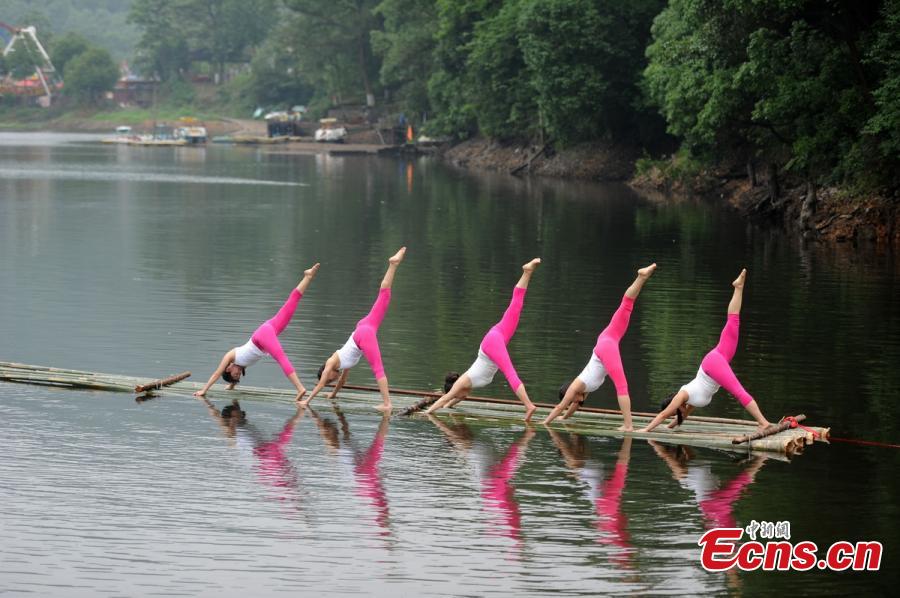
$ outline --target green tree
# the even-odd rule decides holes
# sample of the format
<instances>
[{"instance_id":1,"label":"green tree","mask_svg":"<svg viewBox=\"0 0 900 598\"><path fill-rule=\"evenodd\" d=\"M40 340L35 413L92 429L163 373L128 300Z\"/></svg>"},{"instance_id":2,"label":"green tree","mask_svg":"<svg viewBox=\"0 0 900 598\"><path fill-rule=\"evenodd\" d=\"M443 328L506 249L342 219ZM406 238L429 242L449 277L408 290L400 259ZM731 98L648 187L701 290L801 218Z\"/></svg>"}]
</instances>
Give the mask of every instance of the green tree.
<instances>
[{"instance_id":1,"label":"green tree","mask_svg":"<svg viewBox=\"0 0 900 598\"><path fill-rule=\"evenodd\" d=\"M471 97L477 92L468 63L470 49L477 23L497 13L498 3L487 0L436 0L437 18L434 53L434 69L427 83L429 101L437 117L429 125L429 131L464 138L477 132L477 113Z\"/></svg>"},{"instance_id":2,"label":"green tree","mask_svg":"<svg viewBox=\"0 0 900 598\"><path fill-rule=\"evenodd\" d=\"M523 0L507 0L497 13L475 24L472 40L469 45L466 65L471 77L470 87L467 91L469 102L474 110L480 132L492 137L513 137L523 135L538 128L537 106L528 71L520 45L518 24Z\"/></svg>"},{"instance_id":3,"label":"green tree","mask_svg":"<svg viewBox=\"0 0 900 598\"><path fill-rule=\"evenodd\" d=\"M69 61L64 72L65 84L65 92L83 103L96 103L102 99L104 93L111 90L115 84L119 73L117 65L108 51L104 49L93 47L80 54Z\"/></svg>"},{"instance_id":4,"label":"green tree","mask_svg":"<svg viewBox=\"0 0 900 598\"><path fill-rule=\"evenodd\" d=\"M342 97L343 93L353 94L354 90L362 91L367 105L374 106L379 63L371 48L372 31L380 28L380 18L374 10L378 4L378 0L285 0L285 5L294 15L287 25L291 39L290 46L297 57L299 70L320 87L320 93Z\"/></svg>"},{"instance_id":5,"label":"green tree","mask_svg":"<svg viewBox=\"0 0 900 598\"><path fill-rule=\"evenodd\" d=\"M37 67L42 64L41 57L38 50L30 39L26 37L18 37L6 56L6 67L11 76L16 79L24 79L35 74Z\"/></svg>"},{"instance_id":6,"label":"green tree","mask_svg":"<svg viewBox=\"0 0 900 598\"><path fill-rule=\"evenodd\" d=\"M664 4L661 0L636 0L621 2L614 0L528 0L524 5L519 23L522 47L532 89L537 93L536 101L546 128L553 137L565 143L597 138L606 135L633 136L639 120L653 118L641 108L640 76L647 63L644 53L652 21Z\"/></svg>"},{"instance_id":7,"label":"green tree","mask_svg":"<svg viewBox=\"0 0 900 598\"><path fill-rule=\"evenodd\" d=\"M433 70L433 55L437 25L437 13L434 0L383 0L373 9L383 20L383 30L374 29L371 33L371 42L374 53L381 60L380 81L412 116L429 112L431 107L428 98L427 81Z\"/></svg>"},{"instance_id":8,"label":"green tree","mask_svg":"<svg viewBox=\"0 0 900 598\"><path fill-rule=\"evenodd\" d=\"M155 75L164 80L172 79L190 67L190 50L183 32L180 28L181 15L178 9L179 5L169 0L135 0L128 15L128 22L136 26L142 33L137 44L136 64L146 75Z\"/></svg>"},{"instance_id":9,"label":"green tree","mask_svg":"<svg viewBox=\"0 0 900 598\"><path fill-rule=\"evenodd\" d=\"M881 21L875 30L875 36L866 61L882 75L873 90L875 110L865 127L865 133L875 137L881 160L894 165L900 162L900 0L887 0L884 4ZM890 168L884 167L877 169L881 172L890 172ZM893 182L896 187L900 175L895 175Z\"/></svg>"},{"instance_id":10,"label":"green tree","mask_svg":"<svg viewBox=\"0 0 900 598\"><path fill-rule=\"evenodd\" d=\"M50 57L54 66L59 73L63 73L68 62L73 58L82 53L91 47L90 42L78 33L69 32L55 39L50 50Z\"/></svg>"},{"instance_id":11,"label":"green tree","mask_svg":"<svg viewBox=\"0 0 900 598\"><path fill-rule=\"evenodd\" d=\"M822 0L673 0L655 20L645 79L649 93L666 118L670 132L682 138L686 148L711 162L764 159L768 162L772 198L778 195L778 171L782 168L812 182L860 182L869 177L878 158L873 149L876 145L867 131L889 136L885 128L873 120L878 99L871 90L881 75L865 57L879 23L891 19L879 10L879 2L847 3ZM881 26L886 48L892 48L890 25Z\"/></svg>"}]
</instances>

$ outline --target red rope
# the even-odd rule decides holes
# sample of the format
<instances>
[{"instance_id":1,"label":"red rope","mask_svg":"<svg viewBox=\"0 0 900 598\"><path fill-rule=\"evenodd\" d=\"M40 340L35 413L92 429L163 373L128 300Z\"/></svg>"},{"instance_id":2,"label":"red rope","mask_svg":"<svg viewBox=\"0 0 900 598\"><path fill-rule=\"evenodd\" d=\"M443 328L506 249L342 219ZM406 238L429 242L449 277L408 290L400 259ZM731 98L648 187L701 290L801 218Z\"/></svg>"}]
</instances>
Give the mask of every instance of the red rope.
<instances>
[{"instance_id":1,"label":"red rope","mask_svg":"<svg viewBox=\"0 0 900 598\"><path fill-rule=\"evenodd\" d=\"M814 438L819 438L820 434L816 431L808 427L802 425L798 422L794 416L786 416L782 418L781 422L787 422L790 424L790 428L799 428L804 430L813 434Z\"/></svg>"},{"instance_id":2,"label":"red rope","mask_svg":"<svg viewBox=\"0 0 900 598\"><path fill-rule=\"evenodd\" d=\"M844 438L840 438L831 436L828 441L834 441L855 444L870 446L874 446L888 448L900 448L900 445L896 444L885 443L874 441L861 440Z\"/></svg>"}]
</instances>

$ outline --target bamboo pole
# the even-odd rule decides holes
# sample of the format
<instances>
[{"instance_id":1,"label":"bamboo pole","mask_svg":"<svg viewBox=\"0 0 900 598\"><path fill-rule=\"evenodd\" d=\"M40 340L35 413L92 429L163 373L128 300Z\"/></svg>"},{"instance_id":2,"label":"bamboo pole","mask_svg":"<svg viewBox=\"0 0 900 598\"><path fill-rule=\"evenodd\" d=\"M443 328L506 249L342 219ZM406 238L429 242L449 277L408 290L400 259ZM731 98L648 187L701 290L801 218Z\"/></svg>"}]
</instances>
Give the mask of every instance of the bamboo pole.
<instances>
[{"instance_id":1,"label":"bamboo pole","mask_svg":"<svg viewBox=\"0 0 900 598\"><path fill-rule=\"evenodd\" d=\"M753 440L761 439L778 433L784 430L790 429L792 426L792 421L783 421L778 424L771 425L764 430L744 435L732 440L733 444L739 444ZM800 414L793 418L797 423L806 420L806 414Z\"/></svg>"},{"instance_id":2,"label":"bamboo pole","mask_svg":"<svg viewBox=\"0 0 900 598\"><path fill-rule=\"evenodd\" d=\"M156 390L168 386L192 376L190 371L186 371L163 379L155 380L145 384L134 386L134 393L142 393L151 390Z\"/></svg>"}]
</instances>

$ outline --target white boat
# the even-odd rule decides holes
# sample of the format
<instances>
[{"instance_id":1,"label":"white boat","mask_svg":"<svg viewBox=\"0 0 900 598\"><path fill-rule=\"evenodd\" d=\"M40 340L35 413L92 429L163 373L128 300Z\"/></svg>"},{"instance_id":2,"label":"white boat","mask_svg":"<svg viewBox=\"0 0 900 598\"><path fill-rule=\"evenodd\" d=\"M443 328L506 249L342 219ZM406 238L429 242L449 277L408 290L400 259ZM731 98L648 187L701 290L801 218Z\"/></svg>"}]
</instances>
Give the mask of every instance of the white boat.
<instances>
[{"instance_id":1,"label":"white boat","mask_svg":"<svg viewBox=\"0 0 900 598\"><path fill-rule=\"evenodd\" d=\"M336 126L337 119L333 118L325 118L320 120L321 127L315 131L315 141L320 142L335 142L339 143L344 141L347 135L347 130L343 127Z\"/></svg>"},{"instance_id":2,"label":"white boat","mask_svg":"<svg viewBox=\"0 0 900 598\"><path fill-rule=\"evenodd\" d=\"M135 137L132 133L132 128L129 126L120 126L115 128L116 135L113 137L109 137L101 139L101 143L116 144L125 144L129 143L135 139Z\"/></svg>"},{"instance_id":3,"label":"white boat","mask_svg":"<svg viewBox=\"0 0 900 598\"><path fill-rule=\"evenodd\" d=\"M207 143L208 139L207 129L202 126L194 125L196 126L183 126L175 128L173 135L176 140L184 140L189 145L197 145Z\"/></svg>"}]
</instances>

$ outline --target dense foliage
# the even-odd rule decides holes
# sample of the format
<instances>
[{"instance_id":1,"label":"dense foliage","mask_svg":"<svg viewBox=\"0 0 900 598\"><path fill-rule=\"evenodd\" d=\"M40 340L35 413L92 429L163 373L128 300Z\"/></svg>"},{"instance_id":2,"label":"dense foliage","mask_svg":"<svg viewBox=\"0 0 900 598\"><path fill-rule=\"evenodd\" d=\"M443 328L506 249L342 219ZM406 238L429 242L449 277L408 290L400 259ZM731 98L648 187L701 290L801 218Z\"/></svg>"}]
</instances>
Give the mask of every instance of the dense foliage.
<instances>
[{"instance_id":1,"label":"dense foliage","mask_svg":"<svg viewBox=\"0 0 900 598\"><path fill-rule=\"evenodd\" d=\"M124 59L132 53L136 36L135 29L125 21L133 0L1 0L0 5L0 20L14 26L35 26L40 40L45 46L51 43L54 36L69 32L77 32L97 46L106 48L118 59Z\"/></svg>"},{"instance_id":2,"label":"dense foliage","mask_svg":"<svg viewBox=\"0 0 900 598\"><path fill-rule=\"evenodd\" d=\"M401 113L433 134L464 138L478 133L497 138L544 139L558 146L598 140L613 140L652 150L660 140L675 141L688 162L731 168L765 168L771 179L782 172L810 182L898 188L900 179L900 0L367 0L101 0L80 2L51 0L40 5L60 41L55 51L62 63L79 41L61 34L75 29L95 45L105 39L83 27L58 28L57 22L71 23L87 14L108 14L106 30L130 8L127 26L138 30L136 54L143 69L171 82L201 70L233 79L222 91L246 106L283 107L305 102L322 109L339 102L366 105L390 114ZM34 7L24 0L9 0L15 17ZM8 57L4 69L23 68Z\"/></svg>"}]
</instances>

